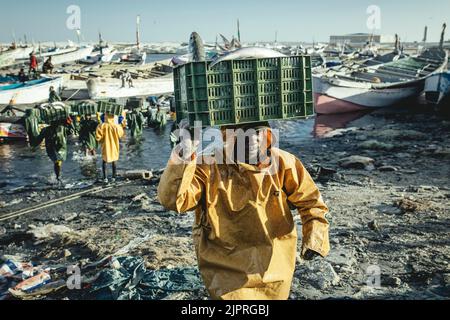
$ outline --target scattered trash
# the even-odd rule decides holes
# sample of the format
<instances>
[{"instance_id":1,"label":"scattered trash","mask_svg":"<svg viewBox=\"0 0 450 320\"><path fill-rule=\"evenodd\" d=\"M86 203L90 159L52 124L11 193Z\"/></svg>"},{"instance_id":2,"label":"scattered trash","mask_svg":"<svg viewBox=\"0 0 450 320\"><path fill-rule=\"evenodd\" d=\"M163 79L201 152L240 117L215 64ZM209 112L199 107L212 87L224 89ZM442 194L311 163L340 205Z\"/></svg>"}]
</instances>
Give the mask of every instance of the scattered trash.
<instances>
[{"instance_id":1,"label":"scattered trash","mask_svg":"<svg viewBox=\"0 0 450 320\"><path fill-rule=\"evenodd\" d=\"M117 260L121 267L101 271L99 277L93 284L90 293L95 299L102 300L158 300L163 299L177 292L194 291L198 291L204 288L199 272L196 268L186 268L151 270L146 270L144 266L144 260L139 257L119 257Z\"/></svg>"},{"instance_id":2,"label":"scattered trash","mask_svg":"<svg viewBox=\"0 0 450 320\"><path fill-rule=\"evenodd\" d=\"M64 257L66 258L71 256L72 254L70 250L66 249L64 249Z\"/></svg>"},{"instance_id":3,"label":"scattered trash","mask_svg":"<svg viewBox=\"0 0 450 320\"><path fill-rule=\"evenodd\" d=\"M0 279L2 278L11 277L23 271L34 267L31 263L25 263L17 262L13 260L7 260L5 264L0 268Z\"/></svg>"},{"instance_id":4,"label":"scattered trash","mask_svg":"<svg viewBox=\"0 0 450 320\"><path fill-rule=\"evenodd\" d=\"M131 171L128 171L120 173L120 177L121 176L126 179L133 180L143 179L144 180L151 180L153 176L153 174L151 171L143 170L135 170Z\"/></svg>"},{"instance_id":5,"label":"scattered trash","mask_svg":"<svg viewBox=\"0 0 450 320\"><path fill-rule=\"evenodd\" d=\"M61 290L67 286L66 281L62 280L57 280L59 281L45 283L29 292L26 292L22 290L14 288L10 288L8 291L13 297L24 300L29 300L36 299L40 297L45 296L57 291Z\"/></svg>"},{"instance_id":6,"label":"scattered trash","mask_svg":"<svg viewBox=\"0 0 450 320\"><path fill-rule=\"evenodd\" d=\"M36 289L42 286L51 281L51 277L49 273L45 271L20 283L15 287L12 289L15 291L31 292Z\"/></svg>"},{"instance_id":7,"label":"scattered trash","mask_svg":"<svg viewBox=\"0 0 450 320\"><path fill-rule=\"evenodd\" d=\"M63 217L65 221L69 222L75 220L78 216L78 214L76 213L67 213L66 215L65 213Z\"/></svg>"}]
</instances>

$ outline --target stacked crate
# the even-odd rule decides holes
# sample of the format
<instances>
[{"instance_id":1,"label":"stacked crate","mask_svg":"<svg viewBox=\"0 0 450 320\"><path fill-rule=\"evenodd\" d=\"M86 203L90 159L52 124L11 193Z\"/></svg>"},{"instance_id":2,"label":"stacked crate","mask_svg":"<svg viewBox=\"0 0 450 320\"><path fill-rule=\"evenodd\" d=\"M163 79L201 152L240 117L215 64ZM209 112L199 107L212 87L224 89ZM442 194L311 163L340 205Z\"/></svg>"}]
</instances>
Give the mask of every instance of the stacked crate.
<instances>
[{"instance_id":1,"label":"stacked crate","mask_svg":"<svg viewBox=\"0 0 450 320\"><path fill-rule=\"evenodd\" d=\"M273 120L304 119L314 114L312 83L311 60L310 56L293 56L289 57L224 61L211 68L209 62L194 62L178 67L174 70L175 92L177 120L188 119L190 124L194 126L195 121L201 121L203 126L218 126L240 124Z\"/></svg>"}]
</instances>

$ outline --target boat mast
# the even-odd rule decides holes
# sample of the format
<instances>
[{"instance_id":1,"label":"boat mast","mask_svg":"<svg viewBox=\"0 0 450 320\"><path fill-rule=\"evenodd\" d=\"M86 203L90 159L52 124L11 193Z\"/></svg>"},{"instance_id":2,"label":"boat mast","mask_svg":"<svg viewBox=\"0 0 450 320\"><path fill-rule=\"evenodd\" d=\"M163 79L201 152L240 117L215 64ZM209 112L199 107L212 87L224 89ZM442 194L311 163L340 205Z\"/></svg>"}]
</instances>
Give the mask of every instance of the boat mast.
<instances>
[{"instance_id":1,"label":"boat mast","mask_svg":"<svg viewBox=\"0 0 450 320\"><path fill-rule=\"evenodd\" d=\"M15 49L17 45L17 44L15 32L16 31L12 30L12 34L13 42L12 44Z\"/></svg>"},{"instance_id":2,"label":"boat mast","mask_svg":"<svg viewBox=\"0 0 450 320\"><path fill-rule=\"evenodd\" d=\"M140 50L140 15L138 15L136 21L136 39L137 49Z\"/></svg>"},{"instance_id":3,"label":"boat mast","mask_svg":"<svg viewBox=\"0 0 450 320\"><path fill-rule=\"evenodd\" d=\"M240 22L238 18L237 21L237 33L239 44L241 41L240 26Z\"/></svg>"},{"instance_id":4,"label":"boat mast","mask_svg":"<svg viewBox=\"0 0 450 320\"><path fill-rule=\"evenodd\" d=\"M399 54L400 52L400 43L398 34L395 34L395 50L394 48L395 53Z\"/></svg>"},{"instance_id":5,"label":"boat mast","mask_svg":"<svg viewBox=\"0 0 450 320\"><path fill-rule=\"evenodd\" d=\"M426 25L424 31L424 36L422 41L424 45L426 43L427 39L428 28Z\"/></svg>"},{"instance_id":6,"label":"boat mast","mask_svg":"<svg viewBox=\"0 0 450 320\"><path fill-rule=\"evenodd\" d=\"M442 29L441 37L440 42L440 46L439 46L442 50L443 48L444 41L446 28L446 23L444 23Z\"/></svg>"},{"instance_id":7,"label":"boat mast","mask_svg":"<svg viewBox=\"0 0 450 320\"><path fill-rule=\"evenodd\" d=\"M81 30L79 29L76 30L78 42L79 47L81 47Z\"/></svg>"},{"instance_id":8,"label":"boat mast","mask_svg":"<svg viewBox=\"0 0 450 320\"><path fill-rule=\"evenodd\" d=\"M99 42L100 54L103 55L103 41L101 32L99 30Z\"/></svg>"}]
</instances>

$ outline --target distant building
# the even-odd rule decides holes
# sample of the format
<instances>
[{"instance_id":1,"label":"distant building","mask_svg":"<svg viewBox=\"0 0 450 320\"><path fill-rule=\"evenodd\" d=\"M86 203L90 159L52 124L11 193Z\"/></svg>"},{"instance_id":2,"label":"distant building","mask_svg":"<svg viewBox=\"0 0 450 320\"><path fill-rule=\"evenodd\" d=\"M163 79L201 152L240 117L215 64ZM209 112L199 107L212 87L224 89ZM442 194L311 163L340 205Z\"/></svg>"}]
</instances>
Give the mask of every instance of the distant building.
<instances>
[{"instance_id":1,"label":"distant building","mask_svg":"<svg viewBox=\"0 0 450 320\"><path fill-rule=\"evenodd\" d=\"M335 35L330 36L330 45L338 45L347 44L354 47L361 47L365 45L372 40L373 44L391 43L395 43L395 37L388 35L374 35L366 33L354 33L356 34L351 34L339 36Z\"/></svg>"}]
</instances>

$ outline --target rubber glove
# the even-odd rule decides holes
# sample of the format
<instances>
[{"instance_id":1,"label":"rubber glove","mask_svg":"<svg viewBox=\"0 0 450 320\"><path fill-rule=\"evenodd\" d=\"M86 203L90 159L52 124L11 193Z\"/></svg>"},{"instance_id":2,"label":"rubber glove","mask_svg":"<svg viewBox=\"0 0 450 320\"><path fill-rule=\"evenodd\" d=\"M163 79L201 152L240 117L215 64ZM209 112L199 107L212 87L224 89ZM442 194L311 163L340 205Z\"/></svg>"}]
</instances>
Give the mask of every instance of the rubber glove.
<instances>
[{"instance_id":1,"label":"rubber glove","mask_svg":"<svg viewBox=\"0 0 450 320\"><path fill-rule=\"evenodd\" d=\"M105 123L105 114L102 114L100 117L100 119L101 123Z\"/></svg>"}]
</instances>

